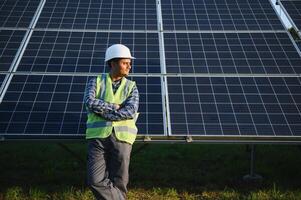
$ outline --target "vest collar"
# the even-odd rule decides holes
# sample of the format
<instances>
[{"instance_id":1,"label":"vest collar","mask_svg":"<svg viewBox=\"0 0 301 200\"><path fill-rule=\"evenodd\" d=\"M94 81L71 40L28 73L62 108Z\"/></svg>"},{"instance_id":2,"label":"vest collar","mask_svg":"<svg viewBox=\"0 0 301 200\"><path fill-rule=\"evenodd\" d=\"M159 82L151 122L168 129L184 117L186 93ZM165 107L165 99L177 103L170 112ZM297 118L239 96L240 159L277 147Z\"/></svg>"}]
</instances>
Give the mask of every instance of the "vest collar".
<instances>
[{"instance_id":1,"label":"vest collar","mask_svg":"<svg viewBox=\"0 0 301 200\"><path fill-rule=\"evenodd\" d=\"M109 73L107 73L106 80L106 85L105 100L110 102L113 103L117 103L119 104L123 102L119 102L121 99L115 97L121 97L121 93L123 92L126 80L126 78L124 77L120 80L121 82L118 89L117 90L114 95L112 85L112 80Z\"/></svg>"}]
</instances>

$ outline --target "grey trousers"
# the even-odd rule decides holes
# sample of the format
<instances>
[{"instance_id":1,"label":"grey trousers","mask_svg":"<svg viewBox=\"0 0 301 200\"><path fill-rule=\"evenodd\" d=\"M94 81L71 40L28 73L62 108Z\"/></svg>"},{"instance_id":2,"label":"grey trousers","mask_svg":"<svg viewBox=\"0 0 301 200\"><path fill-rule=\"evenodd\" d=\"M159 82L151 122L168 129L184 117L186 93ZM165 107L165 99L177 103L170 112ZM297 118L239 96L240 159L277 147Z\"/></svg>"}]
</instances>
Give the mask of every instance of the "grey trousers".
<instances>
[{"instance_id":1,"label":"grey trousers","mask_svg":"<svg viewBox=\"0 0 301 200\"><path fill-rule=\"evenodd\" d=\"M97 200L122 200L126 199L127 187L129 176L128 172L129 168L130 156L132 145L123 142L117 141L114 132L107 138L101 139L88 139L88 149L87 172L87 181L88 185L92 191Z\"/></svg>"}]
</instances>

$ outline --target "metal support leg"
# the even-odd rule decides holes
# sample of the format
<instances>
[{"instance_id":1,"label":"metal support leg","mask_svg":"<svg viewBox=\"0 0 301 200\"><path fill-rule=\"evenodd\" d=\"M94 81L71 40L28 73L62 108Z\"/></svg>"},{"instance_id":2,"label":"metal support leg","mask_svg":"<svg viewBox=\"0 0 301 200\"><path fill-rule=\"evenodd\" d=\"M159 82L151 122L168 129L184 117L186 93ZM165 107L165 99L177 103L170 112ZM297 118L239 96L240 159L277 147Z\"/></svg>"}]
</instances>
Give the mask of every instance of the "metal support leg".
<instances>
[{"instance_id":1,"label":"metal support leg","mask_svg":"<svg viewBox=\"0 0 301 200\"><path fill-rule=\"evenodd\" d=\"M244 176L243 179L247 181L255 181L262 180L262 176L259 175L254 172L254 168L255 156L255 145L253 144L249 146L251 147L250 151L250 174Z\"/></svg>"}]
</instances>

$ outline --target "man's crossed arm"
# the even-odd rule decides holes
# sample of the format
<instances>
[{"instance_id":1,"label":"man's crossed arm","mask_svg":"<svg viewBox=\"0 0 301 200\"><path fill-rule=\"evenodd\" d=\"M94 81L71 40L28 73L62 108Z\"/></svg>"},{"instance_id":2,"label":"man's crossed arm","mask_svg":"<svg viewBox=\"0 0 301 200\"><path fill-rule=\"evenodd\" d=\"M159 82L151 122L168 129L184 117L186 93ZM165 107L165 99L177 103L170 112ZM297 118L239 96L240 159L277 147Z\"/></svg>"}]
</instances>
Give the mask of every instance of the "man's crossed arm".
<instances>
[{"instance_id":1,"label":"man's crossed arm","mask_svg":"<svg viewBox=\"0 0 301 200\"><path fill-rule=\"evenodd\" d=\"M133 119L138 110L139 102L139 94L138 90L136 86L134 86L129 97L120 105L115 104L107 102L106 102L102 99L97 99L95 98L96 94L96 78L92 78L89 82L87 87L86 88L84 100L86 106L89 111L99 115L104 118L111 121L117 121L129 119Z\"/></svg>"}]
</instances>

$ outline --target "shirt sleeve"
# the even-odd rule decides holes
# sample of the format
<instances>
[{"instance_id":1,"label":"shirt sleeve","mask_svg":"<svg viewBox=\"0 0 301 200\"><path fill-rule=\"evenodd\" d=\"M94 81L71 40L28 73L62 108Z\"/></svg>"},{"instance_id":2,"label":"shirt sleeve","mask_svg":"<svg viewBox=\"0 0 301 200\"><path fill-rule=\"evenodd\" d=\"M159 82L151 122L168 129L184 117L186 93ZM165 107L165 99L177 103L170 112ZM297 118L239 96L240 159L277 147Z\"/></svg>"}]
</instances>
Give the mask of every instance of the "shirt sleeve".
<instances>
[{"instance_id":1,"label":"shirt sleeve","mask_svg":"<svg viewBox=\"0 0 301 200\"><path fill-rule=\"evenodd\" d=\"M105 118L112 121L117 121L129 119L133 119L138 110L139 104L139 93L137 88L136 85L132 88L132 90L129 96L122 104L120 109L118 110L112 110L112 112L108 113L106 113L102 116Z\"/></svg>"},{"instance_id":2,"label":"shirt sleeve","mask_svg":"<svg viewBox=\"0 0 301 200\"><path fill-rule=\"evenodd\" d=\"M84 100L86 107L87 111L89 112L93 112L102 116L105 117L106 113L108 113L112 112L116 110L116 108L114 105L114 104L103 101L105 100L95 98L96 94L96 78L92 78L88 83L88 84L85 91Z\"/></svg>"}]
</instances>

